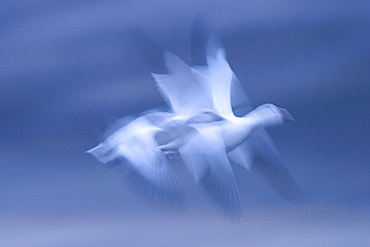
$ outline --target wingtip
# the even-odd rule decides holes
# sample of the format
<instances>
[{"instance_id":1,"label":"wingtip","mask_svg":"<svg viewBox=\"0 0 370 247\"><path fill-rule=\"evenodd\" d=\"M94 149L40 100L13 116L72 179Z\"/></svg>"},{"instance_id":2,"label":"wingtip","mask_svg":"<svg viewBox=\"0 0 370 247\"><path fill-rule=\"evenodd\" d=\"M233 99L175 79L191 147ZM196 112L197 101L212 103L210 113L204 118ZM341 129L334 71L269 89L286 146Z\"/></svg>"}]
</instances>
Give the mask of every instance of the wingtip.
<instances>
[{"instance_id":1,"label":"wingtip","mask_svg":"<svg viewBox=\"0 0 370 247\"><path fill-rule=\"evenodd\" d=\"M85 154L93 154L94 150L96 147L90 149L86 151L85 150Z\"/></svg>"},{"instance_id":2,"label":"wingtip","mask_svg":"<svg viewBox=\"0 0 370 247\"><path fill-rule=\"evenodd\" d=\"M139 51L144 62L148 67L152 73L160 74L164 74L168 73L168 69L165 62L164 58L164 54L167 50L165 49L155 41L141 28L137 24L128 29L128 31L132 39Z\"/></svg>"}]
</instances>

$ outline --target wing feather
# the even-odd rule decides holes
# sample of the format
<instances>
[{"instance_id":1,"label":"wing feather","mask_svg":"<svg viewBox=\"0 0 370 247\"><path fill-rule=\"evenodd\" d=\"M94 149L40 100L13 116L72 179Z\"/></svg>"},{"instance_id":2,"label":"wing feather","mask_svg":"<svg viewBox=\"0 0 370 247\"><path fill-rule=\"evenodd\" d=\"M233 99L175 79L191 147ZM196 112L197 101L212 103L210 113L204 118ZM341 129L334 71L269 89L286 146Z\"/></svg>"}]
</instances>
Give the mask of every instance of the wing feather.
<instances>
[{"instance_id":1,"label":"wing feather","mask_svg":"<svg viewBox=\"0 0 370 247\"><path fill-rule=\"evenodd\" d=\"M120 164L131 181L149 198L159 198L173 201L181 204L183 193L179 187L177 179L173 171L165 154L157 148L157 144L155 140L155 133L161 129L156 126L151 124L146 120L146 116L142 116L117 131L104 141L94 148L88 151L100 161L104 163L112 162Z\"/></svg>"},{"instance_id":2,"label":"wing feather","mask_svg":"<svg viewBox=\"0 0 370 247\"><path fill-rule=\"evenodd\" d=\"M175 113L182 114L208 109L212 109L212 105L202 87L193 75L191 67L184 62L178 57L162 47L154 41L139 28L137 27L131 30L131 33L134 40L139 49L145 63L151 71L154 78L157 83L158 88L162 96Z\"/></svg>"}]
</instances>

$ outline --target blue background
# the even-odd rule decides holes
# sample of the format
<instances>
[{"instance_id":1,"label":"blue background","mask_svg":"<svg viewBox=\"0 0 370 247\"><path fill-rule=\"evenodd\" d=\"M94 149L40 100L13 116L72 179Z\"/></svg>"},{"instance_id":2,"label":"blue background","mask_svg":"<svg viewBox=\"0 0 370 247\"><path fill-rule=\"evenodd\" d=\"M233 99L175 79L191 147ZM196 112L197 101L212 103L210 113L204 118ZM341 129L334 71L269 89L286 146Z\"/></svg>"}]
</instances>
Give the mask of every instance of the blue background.
<instances>
[{"instance_id":1,"label":"blue background","mask_svg":"<svg viewBox=\"0 0 370 247\"><path fill-rule=\"evenodd\" d=\"M10 1L3 0L0 6L0 246L9 246L269 246L369 246L370 211L370 1L256 1L64 1L60 0ZM217 209L204 193L196 187L186 173L179 171L189 197L189 208L183 212L169 212L147 205L128 189L118 171L99 163L84 152L97 144L109 118L120 117L165 105L125 29L135 23L165 47L189 62L189 27L194 17L201 13L220 33L227 51L229 63L242 83L254 106L270 102L289 110L296 120L293 124L269 130L288 168L299 184L309 195L309 201L301 205L292 205L282 199L256 176L236 167L236 174L246 215L240 224L233 226L222 218Z\"/></svg>"}]
</instances>

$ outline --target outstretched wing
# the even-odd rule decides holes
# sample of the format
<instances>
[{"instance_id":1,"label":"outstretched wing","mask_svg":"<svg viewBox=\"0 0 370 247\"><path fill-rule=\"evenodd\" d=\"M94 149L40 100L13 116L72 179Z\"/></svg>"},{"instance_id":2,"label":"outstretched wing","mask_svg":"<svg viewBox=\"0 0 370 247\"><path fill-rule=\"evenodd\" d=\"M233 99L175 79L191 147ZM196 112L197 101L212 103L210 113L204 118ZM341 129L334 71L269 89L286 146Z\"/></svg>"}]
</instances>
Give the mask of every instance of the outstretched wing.
<instances>
[{"instance_id":1,"label":"outstretched wing","mask_svg":"<svg viewBox=\"0 0 370 247\"><path fill-rule=\"evenodd\" d=\"M304 191L300 188L288 170L283 162L277 149L271 138L268 134L266 130L262 129L256 133L250 136L249 142L252 146L255 159L255 163L252 165L251 170L257 172L276 192L284 198L292 202L298 202L304 199L305 195Z\"/></svg>"},{"instance_id":2,"label":"outstretched wing","mask_svg":"<svg viewBox=\"0 0 370 247\"><path fill-rule=\"evenodd\" d=\"M212 29L208 27L201 17L197 17L192 24L191 35L191 52L192 66L196 72L194 74L200 82L206 89L207 93L212 100L213 110L220 115L229 116L233 116L230 98L230 92L232 81L235 76L226 59L226 54L219 37L215 33Z\"/></svg>"},{"instance_id":3,"label":"outstretched wing","mask_svg":"<svg viewBox=\"0 0 370 247\"><path fill-rule=\"evenodd\" d=\"M243 215L243 211L240 199L239 191L232 168L230 165L226 152L216 152L212 154L206 155L207 160L210 165L210 167L202 178L201 183L216 202L227 215L234 220L239 220Z\"/></svg>"},{"instance_id":4,"label":"outstretched wing","mask_svg":"<svg viewBox=\"0 0 370 247\"><path fill-rule=\"evenodd\" d=\"M163 48L151 39L139 28L131 29L132 36L141 53L145 63L151 71L157 83L158 89L168 105L172 107L173 111L179 114L184 114L199 111L205 109L212 109L212 105L203 88L198 82L194 76L191 67L186 64L174 54Z\"/></svg>"},{"instance_id":5,"label":"outstretched wing","mask_svg":"<svg viewBox=\"0 0 370 247\"><path fill-rule=\"evenodd\" d=\"M197 182L201 183L214 200L227 215L234 220L238 220L242 216L243 212L240 200L239 192L232 168L226 153L221 131L216 125L211 127L199 128L195 128L196 133L193 134L193 137L182 146L179 151L184 163Z\"/></svg>"}]
</instances>

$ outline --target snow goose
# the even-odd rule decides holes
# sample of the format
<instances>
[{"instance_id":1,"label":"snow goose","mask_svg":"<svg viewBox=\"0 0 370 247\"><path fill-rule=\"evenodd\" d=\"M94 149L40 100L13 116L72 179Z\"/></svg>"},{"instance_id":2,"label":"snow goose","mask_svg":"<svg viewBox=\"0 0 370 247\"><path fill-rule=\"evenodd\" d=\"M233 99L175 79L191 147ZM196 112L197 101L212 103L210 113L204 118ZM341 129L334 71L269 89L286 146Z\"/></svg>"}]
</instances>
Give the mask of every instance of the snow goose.
<instances>
[{"instance_id":1,"label":"snow goose","mask_svg":"<svg viewBox=\"0 0 370 247\"><path fill-rule=\"evenodd\" d=\"M209 28L206 23L201 17L197 17L193 23L191 33L191 57L192 67L200 71L205 71L210 70L210 60L214 68L212 74L213 79L208 85L214 86L213 91L220 90L219 92L212 95L216 97L215 102L219 102L224 113L228 116L233 116L235 112L239 116L247 116L248 113L252 113L253 108L240 82L233 72L225 59L221 56L219 60L214 59L219 53L224 54L220 39L213 29ZM228 150L228 156L231 161L244 167L248 170L253 170L260 174L272 188L285 198L293 202L300 201L303 197L304 193L294 180L286 168L276 147L271 138L264 127L260 124L259 128L255 128L248 137L242 143L231 150ZM286 110L279 108L284 121L289 121L294 120ZM222 73L230 75L228 80L220 80ZM231 94L221 93L224 90L229 90ZM232 106L230 111L230 101ZM217 64L213 61L219 61ZM217 85L222 83L223 86Z\"/></svg>"},{"instance_id":2,"label":"snow goose","mask_svg":"<svg viewBox=\"0 0 370 247\"><path fill-rule=\"evenodd\" d=\"M251 163L259 156L263 169L258 169L279 193L286 193L285 187L293 186L298 192L298 187L282 164L272 142L263 127L278 125L293 119L288 112L271 104L262 105L240 117L234 115L235 102L245 108L251 108L248 100L239 82L226 60L225 53L216 35L210 34L203 22L198 19L193 23L192 36L192 68L182 60L153 41L139 28L133 29L131 33L142 54L145 62L151 71L160 92L172 111L145 114L118 130L96 147L88 151L102 162L119 161L124 163L135 176L140 178L145 187L149 187L152 195L182 203L183 197L175 175L171 168L167 154L178 151L184 163L197 182L201 182L209 193L229 216L238 219L242 214L239 192L230 162L236 162L249 169ZM275 174L279 176L278 180L274 178ZM281 179L290 181L281 183Z\"/></svg>"}]
</instances>

